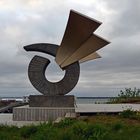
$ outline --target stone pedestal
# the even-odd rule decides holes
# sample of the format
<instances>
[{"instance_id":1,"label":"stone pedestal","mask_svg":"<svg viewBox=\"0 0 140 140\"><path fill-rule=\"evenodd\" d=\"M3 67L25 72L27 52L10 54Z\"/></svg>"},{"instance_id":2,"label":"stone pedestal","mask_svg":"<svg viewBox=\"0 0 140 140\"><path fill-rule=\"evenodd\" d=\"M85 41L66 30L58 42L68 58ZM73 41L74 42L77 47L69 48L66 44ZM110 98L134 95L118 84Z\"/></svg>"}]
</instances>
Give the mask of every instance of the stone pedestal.
<instances>
[{"instance_id":1,"label":"stone pedestal","mask_svg":"<svg viewBox=\"0 0 140 140\"><path fill-rule=\"evenodd\" d=\"M16 121L53 121L57 119L59 117L65 117L66 113L75 113L75 109L74 107L72 108L68 107L66 108L62 107L57 108L49 107L35 107L24 106L20 107L15 107L13 110L13 120Z\"/></svg>"},{"instance_id":2,"label":"stone pedestal","mask_svg":"<svg viewBox=\"0 0 140 140\"><path fill-rule=\"evenodd\" d=\"M56 108L61 107L74 107L74 96L72 95L61 96L63 95L56 96L52 96L38 95L30 95L29 98L29 106L32 107L58 107Z\"/></svg>"},{"instance_id":3,"label":"stone pedestal","mask_svg":"<svg viewBox=\"0 0 140 140\"><path fill-rule=\"evenodd\" d=\"M53 96L35 95L31 95L29 98L29 104L28 106L16 107L13 110L13 120L16 121L49 121L49 120L53 121L57 119L59 117L65 117L66 113L75 113L75 109L74 104L75 103L74 96Z\"/></svg>"}]
</instances>

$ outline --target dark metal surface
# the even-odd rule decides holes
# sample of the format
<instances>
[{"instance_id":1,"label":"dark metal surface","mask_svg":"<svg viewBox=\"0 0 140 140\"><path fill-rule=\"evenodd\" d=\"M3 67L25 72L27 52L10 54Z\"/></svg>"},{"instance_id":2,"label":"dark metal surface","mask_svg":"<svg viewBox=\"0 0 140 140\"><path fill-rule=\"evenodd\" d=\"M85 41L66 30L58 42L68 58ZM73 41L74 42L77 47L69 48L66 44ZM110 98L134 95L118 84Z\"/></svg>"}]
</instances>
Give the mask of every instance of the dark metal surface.
<instances>
[{"instance_id":1,"label":"dark metal surface","mask_svg":"<svg viewBox=\"0 0 140 140\"><path fill-rule=\"evenodd\" d=\"M79 62L76 62L64 68L65 72L64 78L58 82L52 82L48 81L46 77L45 76L45 71L50 62L49 60L40 56L34 56L29 65L28 71L28 75L31 82L34 87L40 92L45 95L64 95L71 91L75 86L77 83L79 78L80 70ZM23 47L28 51L33 51L42 52L55 56L57 51L58 46L57 45L41 43L42 44L34 44Z\"/></svg>"},{"instance_id":2,"label":"dark metal surface","mask_svg":"<svg viewBox=\"0 0 140 140\"><path fill-rule=\"evenodd\" d=\"M54 44L44 43L35 43L37 44L33 44L25 46L24 49L27 51L33 51L40 52L44 53L49 54L55 57L57 52L57 50L59 46Z\"/></svg>"}]
</instances>

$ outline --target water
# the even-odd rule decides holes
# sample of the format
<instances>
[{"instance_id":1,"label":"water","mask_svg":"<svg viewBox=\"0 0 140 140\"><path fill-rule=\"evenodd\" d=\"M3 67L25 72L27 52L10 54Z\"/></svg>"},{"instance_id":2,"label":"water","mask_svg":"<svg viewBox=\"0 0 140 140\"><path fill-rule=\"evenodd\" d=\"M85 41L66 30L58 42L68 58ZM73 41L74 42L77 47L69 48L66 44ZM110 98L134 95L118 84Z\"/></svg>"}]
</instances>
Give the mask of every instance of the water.
<instances>
[{"instance_id":1,"label":"water","mask_svg":"<svg viewBox=\"0 0 140 140\"><path fill-rule=\"evenodd\" d=\"M0 97L0 100L5 101L15 100L16 101L21 101L22 102L23 101L23 97Z\"/></svg>"},{"instance_id":2,"label":"water","mask_svg":"<svg viewBox=\"0 0 140 140\"><path fill-rule=\"evenodd\" d=\"M103 104L108 102L108 100L109 102L111 98L114 98L112 97L76 97L76 103L79 104ZM22 101L23 99L23 97L1 97L1 100L15 100L20 101L18 100Z\"/></svg>"},{"instance_id":3,"label":"water","mask_svg":"<svg viewBox=\"0 0 140 140\"><path fill-rule=\"evenodd\" d=\"M112 97L76 97L76 103L79 104L103 104L108 102L108 100L109 102Z\"/></svg>"}]
</instances>

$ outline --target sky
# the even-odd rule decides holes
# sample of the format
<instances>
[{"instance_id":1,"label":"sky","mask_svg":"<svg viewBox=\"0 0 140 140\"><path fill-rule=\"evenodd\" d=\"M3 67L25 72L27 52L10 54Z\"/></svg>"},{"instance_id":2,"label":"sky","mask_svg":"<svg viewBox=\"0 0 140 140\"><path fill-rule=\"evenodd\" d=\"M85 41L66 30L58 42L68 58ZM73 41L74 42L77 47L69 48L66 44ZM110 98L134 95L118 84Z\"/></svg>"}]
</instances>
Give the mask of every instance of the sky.
<instances>
[{"instance_id":1,"label":"sky","mask_svg":"<svg viewBox=\"0 0 140 140\"><path fill-rule=\"evenodd\" d=\"M0 97L6 96L9 97L39 94L30 83L27 72L29 63L34 55L42 55L43 57L50 58L52 62L46 72L48 80L53 81L58 81L63 78L64 74L54 60L54 58L40 53L26 52L23 48L23 46L35 43L51 43L60 45L65 29L69 14L71 8L79 12L102 22L102 25L96 30L96 34L105 38L111 42L111 43L97 52L102 56L102 58L80 64L80 78L77 85L69 94L77 96L117 96L120 90L124 90L124 88L133 88L135 87L140 88L140 0L65 0L0 0Z\"/></svg>"}]
</instances>

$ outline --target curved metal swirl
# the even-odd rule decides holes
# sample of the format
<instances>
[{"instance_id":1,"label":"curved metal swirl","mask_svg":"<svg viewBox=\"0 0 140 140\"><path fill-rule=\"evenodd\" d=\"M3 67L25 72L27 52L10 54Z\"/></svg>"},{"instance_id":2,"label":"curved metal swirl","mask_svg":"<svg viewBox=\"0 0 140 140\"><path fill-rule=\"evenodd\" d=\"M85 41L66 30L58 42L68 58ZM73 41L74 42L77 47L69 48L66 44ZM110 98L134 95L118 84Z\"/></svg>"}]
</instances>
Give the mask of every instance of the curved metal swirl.
<instances>
[{"instance_id":1,"label":"curved metal swirl","mask_svg":"<svg viewBox=\"0 0 140 140\"><path fill-rule=\"evenodd\" d=\"M78 81L80 72L80 68L79 63L78 61L64 68L63 70L65 70L65 74L63 78L63 79L58 82L49 82L45 76L45 71L50 62L49 59L39 56L34 56L29 65L28 72L28 74L30 81L35 88L40 92L45 95L62 95L66 94L72 90L76 85ZM27 51L34 51L46 53L51 55L55 57L59 46L58 45L43 43L39 43L41 44L33 44L25 46L24 49Z\"/></svg>"}]
</instances>

